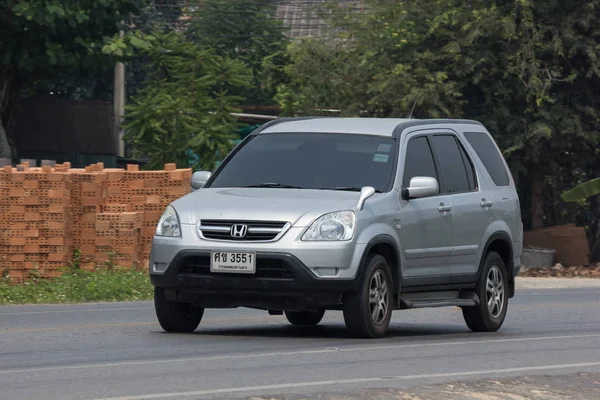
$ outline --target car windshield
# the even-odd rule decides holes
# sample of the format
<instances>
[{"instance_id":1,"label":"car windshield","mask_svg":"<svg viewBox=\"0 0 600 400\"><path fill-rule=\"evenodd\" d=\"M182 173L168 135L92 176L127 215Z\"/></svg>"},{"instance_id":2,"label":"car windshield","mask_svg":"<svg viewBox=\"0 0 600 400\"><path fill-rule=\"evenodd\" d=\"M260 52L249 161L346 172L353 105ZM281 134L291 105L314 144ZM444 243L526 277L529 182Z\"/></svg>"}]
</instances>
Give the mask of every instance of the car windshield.
<instances>
[{"instance_id":1,"label":"car windshield","mask_svg":"<svg viewBox=\"0 0 600 400\"><path fill-rule=\"evenodd\" d=\"M363 186L373 186L377 191L385 192L390 190L394 167L395 140L390 137L369 135L320 133L278 133L258 135L245 144L224 166L222 170L216 175L209 187L217 188L228 187L264 187L359 191Z\"/></svg>"}]
</instances>

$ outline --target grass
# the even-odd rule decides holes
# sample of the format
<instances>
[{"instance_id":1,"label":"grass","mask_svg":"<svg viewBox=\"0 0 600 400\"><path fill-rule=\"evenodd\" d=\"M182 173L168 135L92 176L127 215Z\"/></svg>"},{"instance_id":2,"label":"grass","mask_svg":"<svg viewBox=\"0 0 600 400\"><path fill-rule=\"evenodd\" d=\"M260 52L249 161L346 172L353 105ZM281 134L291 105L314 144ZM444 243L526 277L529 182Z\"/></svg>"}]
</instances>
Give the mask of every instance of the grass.
<instances>
[{"instance_id":1,"label":"grass","mask_svg":"<svg viewBox=\"0 0 600 400\"><path fill-rule=\"evenodd\" d=\"M49 279L40 278L33 274L22 284L14 284L6 277L0 279L0 305L17 304L49 304L95 302L130 301L150 300L153 295L153 289L146 270L129 270L120 268L108 262L105 267L90 271L85 271L80 269L76 261L69 266L65 268L65 273L60 277Z\"/></svg>"}]
</instances>

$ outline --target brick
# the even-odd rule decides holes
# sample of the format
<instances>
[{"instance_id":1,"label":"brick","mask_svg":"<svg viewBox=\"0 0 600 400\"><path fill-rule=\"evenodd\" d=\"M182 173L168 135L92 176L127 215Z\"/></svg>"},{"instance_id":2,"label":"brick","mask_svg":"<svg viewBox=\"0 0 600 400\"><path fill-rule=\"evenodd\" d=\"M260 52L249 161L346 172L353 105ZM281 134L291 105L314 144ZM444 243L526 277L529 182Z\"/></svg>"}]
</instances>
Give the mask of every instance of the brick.
<instances>
[{"instance_id":1,"label":"brick","mask_svg":"<svg viewBox=\"0 0 600 400\"><path fill-rule=\"evenodd\" d=\"M173 171L177 168L175 163L168 163L164 165L164 170L167 171Z\"/></svg>"},{"instance_id":2,"label":"brick","mask_svg":"<svg viewBox=\"0 0 600 400\"><path fill-rule=\"evenodd\" d=\"M136 179L138 180L133 180L129 181L129 185L128 185L130 189L144 189L145 185L145 181L142 179Z\"/></svg>"},{"instance_id":3,"label":"brick","mask_svg":"<svg viewBox=\"0 0 600 400\"><path fill-rule=\"evenodd\" d=\"M41 214L36 212L28 212L24 214L24 220L27 221L40 221L41 219Z\"/></svg>"},{"instance_id":4,"label":"brick","mask_svg":"<svg viewBox=\"0 0 600 400\"><path fill-rule=\"evenodd\" d=\"M27 270L35 270L39 269L39 262L27 261L25 261L24 264L24 269Z\"/></svg>"},{"instance_id":5,"label":"brick","mask_svg":"<svg viewBox=\"0 0 600 400\"><path fill-rule=\"evenodd\" d=\"M94 245L82 245L80 246L79 247L79 251L80 250L82 254L95 254L96 250L96 246Z\"/></svg>"},{"instance_id":6,"label":"brick","mask_svg":"<svg viewBox=\"0 0 600 400\"><path fill-rule=\"evenodd\" d=\"M49 220L48 229L53 230L64 230L65 228L65 222L59 221L50 221Z\"/></svg>"},{"instance_id":7,"label":"brick","mask_svg":"<svg viewBox=\"0 0 600 400\"><path fill-rule=\"evenodd\" d=\"M11 239L10 237L9 244L11 246L25 246L26 244L26 238L24 237L12 237Z\"/></svg>"},{"instance_id":8,"label":"brick","mask_svg":"<svg viewBox=\"0 0 600 400\"><path fill-rule=\"evenodd\" d=\"M161 196L157 195L148 195L150 196L146 196L146 204L161 204Z\"/></svg>"},{"instance_id":9,"label":"brick","mask_svg":"<svg viewBox=\"0 0 600 400\"><path fill-rule=\"evenodd\" d=\"M25 254L23 253L18 253L14 254L9 254L9 261L14 262L24 262L25 260Z\"/></svg>"},{"instance_id":10,"label":"brick","mask_svg":"<svg viewBox=\"0 0 600 400\"><path fill-rule=\"evenodd\" d=\"M24 188L27 189L35 189L39 188L40 184L40 181L36 180L26 180L23 185Z\"/></svg>"},{"instance_id":11,"label":"brick","mask_svg":"<svg viewBox=\"0 0 600 400\"><path fill-rule=\"evenodd\" d=\"M109 260L109 255L106 253L99 253L95 254L94 260L97 262L108 262Z\"/></svg>"},{"instance_id":12,"label":"brick","mask_svg":"<svg viewBox=\"0 0 600 400\"><path fill-rule=\"evenodd\" d=\"M25 211L25 206L19 205L11 205L8 212L11 214L25 214L26 210Z\"/></svg>"},{"instance_id":13,"label":"brick","mask_svg":"<svg viewBox=\"0 0 600 400\"><path fill-rule=\"evenodd\" d=\"M40 251L40 246L38 245L26 245L25 247L24 245L24 250L23 250L25 254L30 253L39 253Z\"/></svg>"},{"instance_id":14,"label":"brick","mask_svg":"<svg viewBox=\"0 0 600 400\"><path fill-rule=\"evenodd\" d=\"M109 237L97 237L95 240L95 245L98 246L110 246L111 244L111 238Z\"/></svg>"},{"instance_id":15,"label":"brick","mask_svg":"<svg viewBox=\"0 0 600 400\"><path fill-rule=\"evenodd\" d=\"M52 182L59 182L65 180L65 174L63 173L57 172L59 173L56 172L48 174L48 180Z\"/></svg>"},{"instance_id":16,"label":"brick","mask_svg":"<svg viewBox=\"0 0 600 400\"><path fill-rule=\"evenodd\" d=\"M28 224L25 222L16 222L10 224L9 227L12 230L23 230L28 229Z\"/></svg>"},{"instance_id":17,"label":"brick","mask_svg":"<svg viewBox=\"0 0 600 400\"><path fill-rule=\"evenodd\" d=\"M21 188L11 188L9 191L9 197L24 197L25 195L25 189Z\"/></svg>"},{"instance_id":18,"label":"brick","mask_svg":"<svg viewBox=\"0 0 600 400\"><path fill-rule=\"evenodd\" d=\"M50 246L64 246L67 244L67 240L63 237L50 237L52 238L48 238L47 243Z\"/></svg>"},{"instance_id":19,"label":"brick","mask_svg":"<svg viewBox=\"0 0 600 400\"><path fill-rule=\"evenodd\" d=\"M26 205L38 205L40 204L40 200L38 196L27 196L29 197L25 197L24 200L23 204Z\"/></svg>"},{"instance_id":20,"label":"brick","mask_svg":"<svg viewBox=\"0 0 600 400\"><path fill-rule=\"evenodd\" d=\"M25 173L23 172L14 172L14 170L12 174L11 172L11 181L20 182L24 182L25 180Z\"/></svg>"},{"instance_id":21,"label":"brick","mask_svg":"<svg viewBox=\"0 0 600 400\"><path fill-rule=\"evenodd\" d=\"M48 212L54 214L59 214L66 213L68 209L67 206L66 206L62 204L51 204L48 208Z\"/></svg>"},{"instance_id":22,"label":"brick","mask_svg":"<svg viewBox=\"0 0 600 400\"><path fill-rule=\"evenodd\" d=\"M131 196L130 202L133 204L145 204L146 202L146 196Z\"/></svg>"},{"instance_id":23,"label":"brick","mask_svg":"<svg viewBox=\"0 0 600 400\"><path fill-rule=\"evenodd\" d=\"M47 261L52 262L61 262L66 261L65 258L65 256L61 253L49 253L48 256Z\"/></svg>"},{"instance_id":24,"label":"brick","mask_svg":"<svg viewBox=\"0 0 600 400\"><path fill-rule=\"evenodd\" d=\"M123 171L111 171L109 172L108 173L108 181L122 181L125 175L125 172Z\"/></svg>"},{"instance_id":25,"label":"brick","mask_svg":"<svg viewBox=\"0 0 600 400\"><path fill-rule=\"evenodd\" d=\"M139 165L135 164L127 164L127 171L132 172L140 171L139 170Z\"/></svg>"},{"instance_id":26,"label":"brick","mask_svg":"<svg viewBox=\"0 0 600 400\"><path fill-rule=\"evenodd\" d=\"M144 181L144 188L149 189L156 189L161 188L161 183L159 180L155 179L148 179Z\"/></svg>"},{"instance_id":27,"label":"brick","mask_svg":"<svg viewBox=\"0 0 600 400\"><path fill-rule=\"evenodd\" d=\"M169 180L176 180L183 181L184 179L184 172L181 170L171 170L173 171L169 171Z\"/></svg>"},{"instance_id":28,"label":"brick","mask_svg":"<svg viewBox=\"0 0 600 400\"><path fill-rule=\"evenodd\" d=\"M111 229L111 225L110 221L97 221L96 224L96 230L99 231L107 231Z\"/></svg>"},{"instance_id":29,"label":"brick","mask_svg":"<svg viewBox=\"0 0 600 400\"><path fill-rule=\"evenodd\" d=\"M103 200L102 198L94 197L85 197L81 199L81 204L84 206L95 206L100 204L104 201Z\"/></svg>"},{"instance_id":30,"label":"brick","mask_svg":"<svg viewBox=\"0 0 600 400\"><path fill-rule=\"evenodd\" d=\"M29 229L23 231L23 236L27 238L36 238L40 236L40 234L39 229Z\"/></svg>"},{"instance_id":31,"label":"brick","mask_svg":"<svg viewBox=\"0 0 600 400\"><path fill-rule=\"evenodd\" d=\"M107 194L110 195L119 195L123 193L123 189L120 187L114 186L110 186L108 187L107 188Z\"/></svg>"}]
</instances>

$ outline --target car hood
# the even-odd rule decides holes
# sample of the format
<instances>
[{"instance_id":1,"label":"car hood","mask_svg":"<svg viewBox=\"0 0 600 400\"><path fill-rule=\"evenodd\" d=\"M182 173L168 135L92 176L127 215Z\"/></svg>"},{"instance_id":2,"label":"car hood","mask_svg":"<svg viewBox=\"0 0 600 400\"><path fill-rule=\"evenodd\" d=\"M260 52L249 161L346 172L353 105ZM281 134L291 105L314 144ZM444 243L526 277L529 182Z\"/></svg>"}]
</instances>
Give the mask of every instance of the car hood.
<instances>
[{"instance_id":1,"label":"car hood","mask_svg":"<svg viewBox=\"0 0 600 400\"><path fill-rule=\"evenodd\" d=\"M292 189L266 188L206 188L195 191L173 203L182 224L193 224L202 219L259 220L287 221L297 226L304 226L312 221L314 213L321 213L354 208L361 193L356 192Z\"/></svg>"}]
</instances>

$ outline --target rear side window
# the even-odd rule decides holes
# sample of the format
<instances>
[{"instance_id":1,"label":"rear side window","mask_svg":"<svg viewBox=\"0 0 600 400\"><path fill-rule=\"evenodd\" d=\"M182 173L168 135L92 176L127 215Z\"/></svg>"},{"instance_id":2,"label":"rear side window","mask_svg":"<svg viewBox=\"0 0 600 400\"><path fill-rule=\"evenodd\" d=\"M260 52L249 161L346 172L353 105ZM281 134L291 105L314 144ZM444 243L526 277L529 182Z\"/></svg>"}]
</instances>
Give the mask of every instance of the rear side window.
<instances>
[{"instance_id":1,"label":"rear side window","mask_svg":"<svg viewBox=\"0 0 600 400\"><path fill-rule=\"evenodd\" d=\"M496 147L490 137L486 133L468 132L464 135L475 151L490 175L496 186L507 186L510 184L510 180L502 159Z\"/></svg>"},{"instance_id":2,"label":"rear side window","mask_svg":"<svg viewBox=\"0 0 600 400\"><path fill-rule=\"evenodd\" d=\"M432 138L434 147L440 163L441 172L443 176L445 189L445 193L461 193L470 191L473 187L470 182L461 151L454 135L436 135Z\"/></svg>"},{"instance_id":3,"label":"rear side window","mask_svg":"<svg viewBox=\"0 0 600 400\"><path fill-rule=\"evenodd\" d=\"M403 187L409 187L411 179L416 176L438 178L432 153L428 140L424 135L410 140L407 147L405 161L403 181Z\"/></svg>"}]
</instances>

